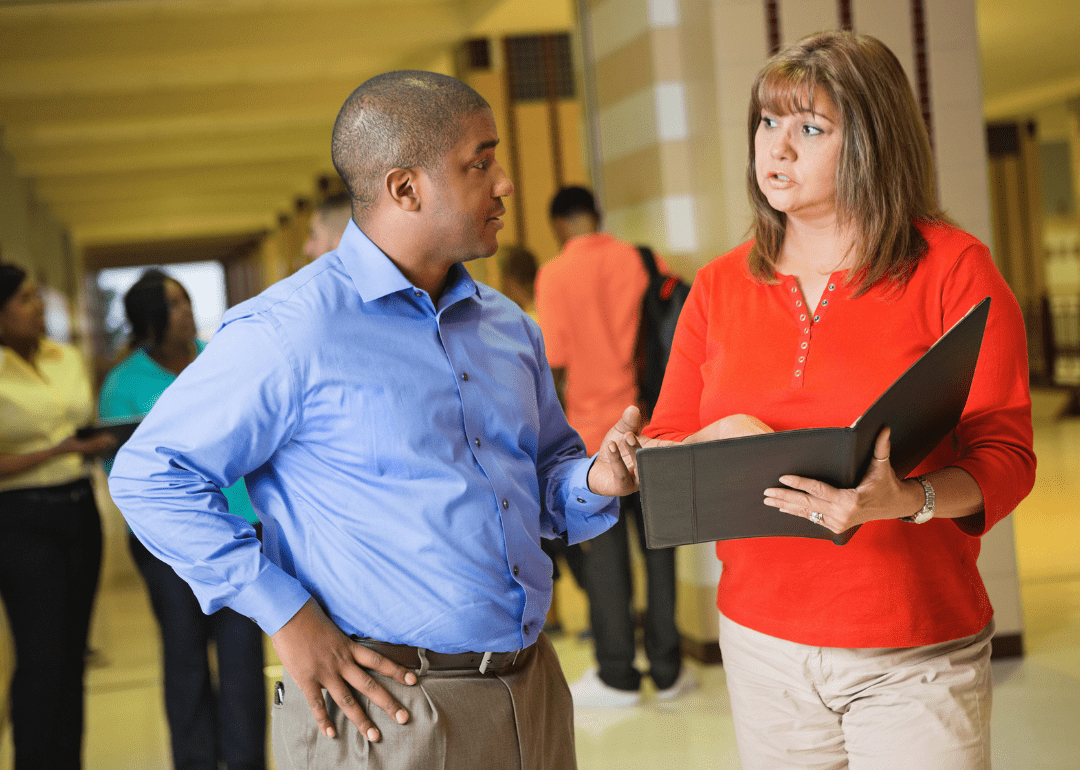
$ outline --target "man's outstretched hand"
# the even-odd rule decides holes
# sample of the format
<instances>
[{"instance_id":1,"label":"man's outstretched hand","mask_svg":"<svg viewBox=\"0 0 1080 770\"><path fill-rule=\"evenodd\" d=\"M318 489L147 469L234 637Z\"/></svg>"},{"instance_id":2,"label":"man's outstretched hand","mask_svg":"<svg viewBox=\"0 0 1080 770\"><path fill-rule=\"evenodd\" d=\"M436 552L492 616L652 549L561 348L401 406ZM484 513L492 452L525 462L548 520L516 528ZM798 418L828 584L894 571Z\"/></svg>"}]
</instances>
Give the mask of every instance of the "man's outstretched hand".
<instances>
[{"instance_id":1,"label":"man's outstretched hand","mask_svg":"<svg viewBox=\"0 0 1080 770\"><path fill-rule=\"evenodd\" d=\"M399 724L404 724L410 715L365 669L370 669L409 686L417 683L415 674L362 645L349 639L327 616L313 598L309 600L271 639L278 656L303 693L321 732L331 738L335 737L335 731L320 690L325 689L346 716L369 741L379 741L379 731L367 716L351 692L356 690L382 709Z\"/></svg>"},{"instance_id":2,"label":"man's outstretched hand","mask_svg":"<svg viewBox=\"0 0 1080 770\"><path fill-rule=\"evenodd\" d=\"M638 434L642 427L643 422L639 409L635 406L629 406L623 413L620 419L605 435L601 447L588 475L588 487L594 494L609 496L624 496L637 491L638 485L634 452L641 444Z\"/></svg>"}]
</instances>

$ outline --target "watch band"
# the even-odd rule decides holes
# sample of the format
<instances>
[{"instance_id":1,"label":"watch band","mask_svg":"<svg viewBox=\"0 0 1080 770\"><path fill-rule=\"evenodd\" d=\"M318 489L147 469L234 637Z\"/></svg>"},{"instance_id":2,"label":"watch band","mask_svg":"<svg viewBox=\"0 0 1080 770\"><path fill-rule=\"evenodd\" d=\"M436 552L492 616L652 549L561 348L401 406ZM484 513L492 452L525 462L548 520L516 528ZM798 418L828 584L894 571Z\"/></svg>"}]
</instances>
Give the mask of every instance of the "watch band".
<instances>
[{"instance_id":1,"label":"watch band","mask_svg":"<svg viewBox=\"0 0 1080 770\"><path fill-rule=\"evenodd\" d=\"M925 476L919 476L915 478L922 486L924 490L925 500L923 508L918 512L911 516L901 518L900 520L912 523L921 524L926 522L934 517L935 509L935 492L933 487Z\"/></svg>"}]
</instances>

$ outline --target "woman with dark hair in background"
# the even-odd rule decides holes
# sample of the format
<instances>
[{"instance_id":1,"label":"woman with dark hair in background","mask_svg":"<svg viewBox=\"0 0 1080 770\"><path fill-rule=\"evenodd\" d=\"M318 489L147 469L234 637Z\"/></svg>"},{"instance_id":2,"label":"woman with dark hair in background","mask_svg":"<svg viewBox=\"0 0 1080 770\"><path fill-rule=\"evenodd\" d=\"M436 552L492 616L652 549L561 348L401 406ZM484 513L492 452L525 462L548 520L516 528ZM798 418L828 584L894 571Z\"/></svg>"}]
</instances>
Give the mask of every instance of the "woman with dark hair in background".
<instances>
[{"instance_id":1,"label":"woman with dark hair in background","mask_svg":"<svg viewBox=\"0 0 1080 770\"><path fill-rule=\"evenodd\" d=\"M811 36L784 49L767 62L751 89L747 183L756 214L754 238L701 268L681 314L663 387L647 435L677 441L851 424L886 388L980 300L992 298L978 365L960 424L908 478L898 478L890 464L888 429L878 437L869 471L856 489L837 489L813 479L785 475L762 494L764 503L838 533L863 525L842 548L824 540L774 537L719 542L720 642L742 767L899 770L905 768L988 769L993 611L976 565L981 537L1014 509L1032 488L1035 473L1024 325L1020 309L984 244L949 223L935 201L933 160L925 127L901 64L879 40L839 31Z\"/></svg>"},{"instance_id":2,"label":"woman with dark hair in background","mask_svg":"<svg viewBox=\"0 0 1080 770\"><path fill-rule=\"evenodd\" d=\"M162 638L165 700L175 770L216 770L220 758L230 770L265 770L265 720L266 708L261 630L251 621L227 608L206 617L190 588L170 567L149 553L130 532L129 543L134 561L145 579ZM197 339L191 300L183 286L159 270L149 270L129 290L123 299L135 350L109 373L103 385L99 409L102 420L140 418L146 415L163 392L206 345ZM223 490L231 513L245 518L259 532L261 528L242 481ZM209 643L215 642L218 665L218 687L213 686L209 656Z\"/></svg>"},{"instance_id":3,"label":"woman with dark hair in background","mask_svg":"<svg viewBox=\"0 0 1080 770\"><path fill-rule=\"evenodd\" d=\"M75 347L46 339L44 306L33 279L21 267L0 263L0 589L15 642L16 666L10 692L16 770L69 770L81 767L84 697L84 661L93 601L100 570L102 543L101 525L83 456L103 451L114 444L113 437L102 434L90 439L77 439L74 432L93 418L92 388L83 359Z\"/></svg>"}]
</instances>

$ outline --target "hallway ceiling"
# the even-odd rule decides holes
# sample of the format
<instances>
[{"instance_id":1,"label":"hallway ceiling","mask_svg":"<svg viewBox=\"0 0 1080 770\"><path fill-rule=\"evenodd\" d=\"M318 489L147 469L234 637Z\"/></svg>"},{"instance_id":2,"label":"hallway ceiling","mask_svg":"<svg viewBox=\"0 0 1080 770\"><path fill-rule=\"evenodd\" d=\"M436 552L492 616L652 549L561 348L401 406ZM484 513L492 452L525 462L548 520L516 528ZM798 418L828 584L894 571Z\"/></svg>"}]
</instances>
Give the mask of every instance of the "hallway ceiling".
<instances>
[{"instance_id":1,"label":"hallway ceiling","mask_svg":"<svg viewBox=\"0 0 1080 770\"><path fill-rule=\"evenodd\" d=\"M222 242L246 242L294 210L297 198L313 196L318 176L332 173L328 138L337 109L353 88L374 73L404 67L450 70L450 53L461 40L487 35L525 34L570 28L573 0L0 0L0 140L80 245L121 261L125 245L175 239L197 253L200 240L220 250ZM988 116L1019 113L1080 92L1080 14L1076 0L1027 0L1020 18L1013 0L978 0Z\"/></svg>"}]
</instances>

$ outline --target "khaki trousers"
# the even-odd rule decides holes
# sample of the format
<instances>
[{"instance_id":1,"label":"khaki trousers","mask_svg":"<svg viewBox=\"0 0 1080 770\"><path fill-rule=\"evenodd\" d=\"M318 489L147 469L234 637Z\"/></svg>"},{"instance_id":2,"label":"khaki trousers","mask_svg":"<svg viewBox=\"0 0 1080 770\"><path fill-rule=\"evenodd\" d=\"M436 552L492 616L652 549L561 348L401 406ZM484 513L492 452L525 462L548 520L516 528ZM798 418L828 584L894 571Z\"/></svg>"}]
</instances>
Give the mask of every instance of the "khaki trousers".
<instances>
[{"instance_id":1,"label":"khaki trousers","mask_svg":"<svg viewBox=\"0 0 1080 770\"><path fill-rule=\"evenodd\" d=\"M990 643L994 627L993 621L975 636L930 646L889 649L855 649L811 647L774 638L736 624L720 614L720 643L743 770L798 768L834 770L990 770L990 723L991 701Z\"/></svg>"},{"instance_id":2,"label":"khaki trousers","mask_svg":"<svg viewBox=\"0 0 1080 770\"><path fill-rule=\"evenodd\" d=\"M320 733L304 697L286 671L282 703L273 705L273 747L278 770L528 770L576 770L572 700L556 654L546 635L541 634L536 643L522 652L520 662L511 673L500 675L470 671L429 671L411 688L369 671L410 713L409 723L399 725L355 690L358 702L379 729L382 739L374 744L361 735L327 696L327 704L338 737L331 739Z\"/></svg>"}]
</instances>

